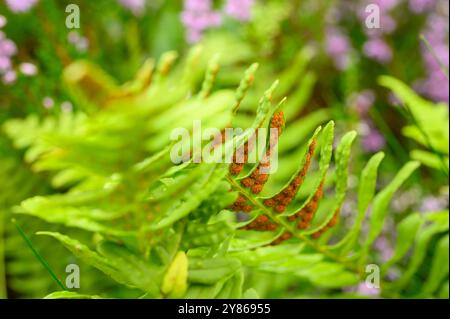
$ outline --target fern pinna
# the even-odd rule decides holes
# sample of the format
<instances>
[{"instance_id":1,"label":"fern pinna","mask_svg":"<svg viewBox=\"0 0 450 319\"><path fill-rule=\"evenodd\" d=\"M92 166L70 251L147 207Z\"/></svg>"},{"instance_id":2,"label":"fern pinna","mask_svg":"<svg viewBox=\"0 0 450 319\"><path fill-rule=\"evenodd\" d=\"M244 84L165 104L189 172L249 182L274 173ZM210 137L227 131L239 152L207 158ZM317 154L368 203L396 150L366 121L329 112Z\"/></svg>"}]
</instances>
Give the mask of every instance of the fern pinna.
<instances>
[{"instance_id":1,"label":"fern pinna","mask_svg":"<svg viewBox=\"0 0 450 319\"><path fill-rule=\"evenodd\" d=\"M127 290L127 296L151 298L219 298L266 297L263 285L276 279L281 291L289 291L289 287L305 285L304 295L312 297L324 289L329 296L345 296L352 292L347 289L365 281L367 265L373 256L371 247L382 230L390 202L395 192L420 165L414 161L406 163L391 182L376 194L377 172L384 155L379 152L369 160L360 177L357 210L351 228L339 223L339 215L346 197L351 146L356 137L355 131L344 134L334 150L334 125L332 121L312 131L308 142L300 148L300 161L283 184L272 180L278 173L261 172L279 146L280 155L293 148L283 143L283 135L294 134L284 122L285 100L273 104L276 81L259 100L249 130L216 146L236 152L243 147L244 163L195 163L189 158L175 165L169 157L173 146L169 137L174 128L184 127L192 131L193 120L201 120L203 128L226 128L248 120L248 111L243 114L237 110L250 89L257 66L249 67L236 92L224 88L213 90L218 68L217 59L209 63L203 83L199 87L195 74L198 52L194 52L178 66L174 67L176 55L171 52L163 56L158 64L148 61L132 81L121 86L95 65L82 61L74 63L66 69L64 79L79 111L39 120L35 117L7 122L3 128L17 148L25 149L25 159L36 172L47 172L56 191L53 195L31 197L14 209L16 213L29 215L60 226L61 232L42 231L37 233L58 239L78 260L99 270L111 278L113 284ZM434 213L424 217L412 213L399 226L395 255L382 267L381 296L390 297L400 296L419 270L432 239L440 238L434 254L433 265L448 255L448 223L448 213ZM255 150L248 143L257 128L275 128L280 138L267 137L264 161L248 164L248 158ZM50 293L49 298L119 297L113 289L94 291L83 286L83 275L93 270L86 266L81 269L81 290ZM420 294L439 295L446 273L437 267L432 266ZM399 264L406 257L414 261L398 280L389 280L389 269ZM67 235L73 229L80 229L83 234ZM279 174L288 175L281 164ZM412 257L405 256L413 248Z\"/></svg>"}]
</instances>

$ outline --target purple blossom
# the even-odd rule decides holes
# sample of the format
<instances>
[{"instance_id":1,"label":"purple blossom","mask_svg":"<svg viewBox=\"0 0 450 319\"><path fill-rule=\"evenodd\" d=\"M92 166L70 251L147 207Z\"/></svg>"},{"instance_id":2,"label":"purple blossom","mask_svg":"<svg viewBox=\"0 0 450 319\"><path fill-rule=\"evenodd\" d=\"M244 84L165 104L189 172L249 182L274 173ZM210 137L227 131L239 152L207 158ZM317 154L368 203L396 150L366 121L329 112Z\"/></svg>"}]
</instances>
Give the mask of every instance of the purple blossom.
<instances>
[{"instance_id":1,"label":"purple blossom","mask_svg":"<svg viewBox=\"0 0 450 319\"><path fill-rule=\"evenodd\" d=\"M12 58L17 52L17 48L14 42L7 38L5 34L0 30L0 74L4 74L3 79L3 83L10 84L14 82L16 78L15 72L11 74L13 64L12 62Z\"/></svg>"},{"instance_id":2,"label":"purple blossom","mask_svg":"<svg viewBox=\"0 0 450 319\"><path fill-rule=\"evenodd\" d=\"M372 106L375 100L375 95L373 91L369 90L363 90L365 91L358 92L353 94L350 99L351 99L351 103L352 105L361 116L366 116L369 110Z\"/></svg>"},{"instance_id":3,"label":"purple blossom","mask_svg":"<svg viewBox=\"0 0 450 319\"><path fill-rule=\"evenodd\" d=\"M383 34L389 34L395 31L397 27L397 23L393 17L387 13L383 13L380 17L380 24L379 28L365 28L364 30L366 34L370 37L379 37Z\"/></svg>"},{"instance_id":4,"label":"purple blossom","mask_svg":"<svg viewBox=\"0 0 450 319\"><path fill-rule=\"evenodd\" d=\"M0 39L0 56L6 56L10 57L16 54L17 52L17 48L14 42L9 39Z\"/></svg>"},{"instance_id":5,"label":"purple blossom","mask_svg":"<svg viewBox=\"0 0 450 319\"><path fill-rule=\"evenodd\" d=\"M68 42L74 45L78 41L80 36L79 36L78 32L74 31L70 31L67 36L67 38Z\"/></svg>"},{"instance_id":6,"label":"purple blossom","mask_svg":"<svg viewBox=\"0 0 450 319\"><path fill-rule=\"evenodd\" d=\"M330 55L338 55L345 54L349 51L350 47L349 41L347 37L340 32L336 30L330 30L327 34L327 50Z\"/></svg>"},{"instance_id":7,"label":"purple blossom","mask_svg":"<svg viewBox=\"0 0 450 319\"><path fill-rule=\"evenodd\" d=\"M368 57L377 61L381 63L386 63L392 60L392 51L390 47L386 44L386 42L379 38L374 38L369 40L364 44L363 49L364 54Z\"/></svg>"},{"instance_id":8,"label":"purple blossom","mask_svg":"<svg viewBox=\"0 0 450 319\"><path fill-rule=\"evenodd\" d=\"M378 5L380 9L381 12L384 12L389 11L393 9L398 5L400 1L398 0L368 0L368 4L372 3Z\"/></svg>"},{"instance_id":9,"label":"purple blossom","mask_svg":"<svg viewBox=\"0 0 450 319\"><path fill-rule=\"evenodd\" d=\"M409 0L409 8L410 8L412 12L419 14L419 13L423 13L432 9L433 9L436 4L436 0Z\"/></svg>"},{"instance_id":10,"label":"purple blossom","mask_svg":"<svg viewBox=\"0 0 450 319\"><path fill-rule=\"evenodd\" d=\"M11 69L12 63L10 58L6 56L0 56L0 74L5 72Z\"/></svg>"},{"instance_id":11,"label":"purple blossom","mask_svg":"<svg viewBox=\"0 0 450 319\"><path fill-rule=\"evenodd\" d=\"M432 52L427 46L423 45L422 48L422 54L427 74L425 79L423 79L417 82L418 90L421 93L435 101L444 102L449 103L449 92L448 79L444 73L443 67L448 70L449 66L448 26L448 18L441 15L432 14L428 17L427 26L424 35L432 48Z\"/></svg>"},{"instance_id":12,"label":"purple blossom","mask_svg":"<svg viewBox=\"0 0 450 319\"><path fill-rule=\"evenodd\" d=\"M186 28L186 38L189 43L194 43L200 41L202 35L205 30L211 27L219 26L222 22L222 18L219 12L212 11L211 0L184 0L184 10L181 15L182 22Z\"/></svg>"},{"instance_id":13,"label":"purple blossom","mask_svg":"<svg viewBox=\"0 0 450 319\"><path fill-rule=\"evenodd\" d=\"M45 96L42 102L43 107L44 105L44 108L49 109L53 107L54 105L54 100L50 97L46 96L46 98Z\"/></svg>"},{"instance_id":14,"label":"purple blossom","mask_svg":"<svg viewBox=\"0 0 450 319\"><path fill-rule=\"evenodd\" d=\"M225 7L225 12L230 16L238 20L243 21L247 21L250 19L251 13L251 9L253 4L253 0L228 0Z\"/></svg>"},{"instance_id":15,"label":"purple blossom","mask_svg":"<svg viewBox=\"0 0 450 319\"><path fill-rule=\"evenodd\" d=\"M367 118L366 121L362 123L360 130L363 136L362 141L362 146L364 150L369 153L376 152L380 150L384 147L386 142L383 136L373 125Z\"/></svg>"},{"instance_id":16,"label":"purple blossom","mask_svg":"<svg viewBox=\"0 0 450 319\"><path fill-rule=\"evenodd\" d=\"M118 0L120 5L127 9L131 12L136 16L140 16L144 13L146 4L146 0Z\"/></svg>"},{"instance_id":17,"label":"purple blossom","mask_svg":"<svg viewBox=\"0 0 450 319\"><path fill-rule=\"evenodd\" d=\"M184 2L184 6L185 10L190 11L210 11L211 9L211 1L207 0L208 1L202 0L185 0Z\"/></svg>"},{"instance_id":18,"label":"purple blossom","mask_svg":"<svg viewBox=\"0 0 450 319\"><path fill-rule=\"evenodd\" d=\"M443 43L439 43L438 45L433 46L433 54L428 48L424 48L424 59L427 66L428 70L433 72L441 69L441 67L440 63L441 63L448 68L449 64L449 48L447 44Z\"/></svg>"},{"instance_id":19,"label":"purple blossom","mask_svg":"<svg viewBox=\"0 0 450 319\"><path fill-rule=\"evenodd\" d=\"M16 13L21 13L29 11L38 1L39 0L5 0L6 4L9 8L12 11Z\"/></svg>"},{"instance_id":20,"label":"purple blossom","mask_svg":"<svg viewBox=\"0 0 450 319\"><path fill-rule=\"evenodd\" d=\"M4 84L8 85L12 84L16 81L17 77L17 75L15 71L13 70L9 70L3 75L2 80Z\"/></svg>"},{"instance_id":21,"label":"purple blossom","mask_svg":"<svg viewBox=\"0 0 450 319\"><path fill-rule=\"evenodd\" d=\"M360 282L357 286L346 287L342 290L348 293L357 293L358 295L371 297L375 297L379 296L380 292L380 288L374 287L373 283Z\"/></svg>"},{"instance_id":22,"label":"purple blossom","mask_svg":"<svg viewBox=\"0 0 450 319\"><path fill-rule=\"evenodd\" d=\"M380 289L375 287L370 287L367 283L363 282L357 286L356 291L359 295L375 297L380 295Z\"/></svg>"},{"instance_id":23,"label":"purple blossom","mask_svg":"<svg viewBox=\"0 0 450 319\"><path fill-rule=\"evenodd\" d=\"M440 211L444 209L448 206L448 200L443 199L438 197L428 196L423 201L420 208L420 211L425 212L435 212Z\"/></svg>"},{"instance_id":24,"label":"purple blossom","mask_svg":"<svg viewBox=\"0 0 450 319\"><path fill-rule=\"evenodd\" d=\"M89 46L89 41L86 37L80 36L78 32L74 31L72 31L68 33L68 42L74 46L78 51L82 52L86 52Z\"/></svg>"},{"instance_id":25,"label":"purple blossom","mask_svg":"<svg viewBox=\"0 0 450 319\"><path fill-rule=\"evenodd\" d=\"M350 54L351 46L348 37L338 30L336 29L328 29L326 36L326 50L329 56L333 58L335 65L338 69L343 70L347 68L349 64L350 60Z\"/></svg>"},{"instance_id":26,"label":"purple blossom","mask_svg":"<svg viewBox=\"0 0 450 319\"><path fill-rule=\"evenodd\" d=\"M385 262L390 259L393 254L393 248L391 244L387 238L383 236L381 236L376 240L374 244L374 248L380 253L380 257L383 262Z\"/></svg>"},{"instance_id":27,"label":"purple blossom","mask_svg":"<svg viewBox=\"0 0 450 319\"><path fill-rule=\"evenodd\" d=\"M25 63L21 63L19 66L19 70L22 71L20 72L26 76L33 76L37 74L37 68L34 64L26 62Z\"/></svg>"},{"instance_id":28,"label":"purple blossom","mask_svg":"<svg viewBox=\"0 0 450 319\"><path fill-rule=\"evenodd\" d=\"M434 73L429 75L429 77L423 80L417 82L418 91L428 97L435 101L449 103L449 93L448 80L446 76L440 71Z\"/></svg>"},{"instance_id":29,"label":"purple blossom","mask_svg":"<svg viewBox=\"0 0 450 319\"><path fill-rule=\"evenodd\" d=\"M386 33L391 33L396 30L397 26L397 23L395 19L391 16L387 14L385 14L381 16L380 21L380 26L382 30Z\"/></svg>"},{"instance_id":30,"label":"purple blossom","mask_svg":"<svg viewBox=\"0 0 450 319\"><path fill-rule=\"evenodd\" d=\"M428 41L433 45L431 46L437 45L443 43L448 43L448 36L449 28L448 17L436 14L430 14L427 19L427 23L424 32L423 32Z\"/></svg>"}]
</instances>

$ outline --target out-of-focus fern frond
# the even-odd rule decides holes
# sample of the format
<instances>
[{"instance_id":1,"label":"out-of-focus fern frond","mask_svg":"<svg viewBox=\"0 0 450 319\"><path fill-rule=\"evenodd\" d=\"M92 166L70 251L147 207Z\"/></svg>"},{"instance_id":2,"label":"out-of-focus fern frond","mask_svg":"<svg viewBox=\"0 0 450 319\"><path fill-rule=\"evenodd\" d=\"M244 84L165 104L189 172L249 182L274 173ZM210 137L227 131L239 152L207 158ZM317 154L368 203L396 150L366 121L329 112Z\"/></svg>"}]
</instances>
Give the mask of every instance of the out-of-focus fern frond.
<instances>
[{"instance_id":1,"label":"out-of-focus fern frond","mask_svg":"<svg viewBox=\"0 0 450 319\"><path fill-rule=\"evenodd\" d=\"M40 297L43 291L49 291L55 288L50 278L46 275L45 270L34 257L25 244L17 231L11 222L12 214L12 206L17 205L26 198L35 194L44 193L48 191L48 186L43 178L32 173L26 164L21 163L20 154L13 149L9 141L2 134L0 137L0 177L2 182L0 193L0 281L2 298L6 298L7 295L22 297ZM49 251L47 247L41 245L40 248ZM29 224L28 222L25 227L32 229Z\"/></svg>"},{"instance_id":2,"label":"out-of-focus fern frond","mask_svg":"<svg viewBox=\"0 0 450 319\"><path fill-rule=\"evenodd\" d=\"M410 88L407 85L396 79L388 76L384 76L379 79L380 84L391 90L402 103L401 108L405 108L406 116L409 124L402 129L403 134L407 137L415 141L425 149L415 149L411 151L411 157L432 168L441 170L448 175L449 165L449 129L449 120L448 105L443 103L439 104L435 104L420 97Z\"/></svg>"}]
</instances>

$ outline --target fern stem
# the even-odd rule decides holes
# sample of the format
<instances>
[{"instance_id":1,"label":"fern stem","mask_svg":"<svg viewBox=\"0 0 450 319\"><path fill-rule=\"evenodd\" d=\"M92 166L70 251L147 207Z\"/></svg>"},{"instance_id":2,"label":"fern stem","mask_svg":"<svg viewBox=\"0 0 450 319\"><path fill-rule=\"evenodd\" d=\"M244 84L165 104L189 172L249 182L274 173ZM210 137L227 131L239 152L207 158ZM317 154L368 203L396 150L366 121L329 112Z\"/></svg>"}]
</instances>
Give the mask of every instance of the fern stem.
<instances>
[{"instance_id":1,"label":"fern stem","mask_svg":"<svg viewBox=\"0 0 450 319\"><path fill-rule=\"evenodd\" d=\"M256 206L262 210L263 210L265 214L275 222L281 225L295 237L299 239L312 248L318 252L331 259L343 265L348 269L357 274L362 278L364 274L359 267L355 266L334 253L319 245L315 242L303 234L298 232L288 223L284 220L280 218L268 209L261 203L252 196L231 177L232 176L227 175L226 177L230 184L242 193L250 201Z\"/></svg>"},{"instance_id":2,"label":"fern stem","mask_svg":"<svg viewBox=\"0 0 450 319\"><path fill-rule=\"evenodd\" d=\"M66 289L62 283L57 277L47 262L39 253L34 247L31 241L25 233L24 231L16 221L15 219L12 219L12 222L15 226L19 233L33 253L34 255L44 267L57 284L63 289L61 290L66 290Z\"/></svg>"}]
</instances>

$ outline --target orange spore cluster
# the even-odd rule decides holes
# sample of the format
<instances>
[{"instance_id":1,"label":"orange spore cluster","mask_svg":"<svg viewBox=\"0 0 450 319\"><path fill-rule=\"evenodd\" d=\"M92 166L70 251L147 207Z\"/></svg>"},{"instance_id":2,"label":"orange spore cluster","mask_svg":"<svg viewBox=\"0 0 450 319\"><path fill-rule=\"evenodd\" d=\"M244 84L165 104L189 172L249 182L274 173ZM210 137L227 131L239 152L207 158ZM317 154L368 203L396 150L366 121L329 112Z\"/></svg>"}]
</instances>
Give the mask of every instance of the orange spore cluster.
<instances>
[{"instance_id":1,"label":"orange spore cluster","mask_svg":"<svg viewBox=\"0 0 450 319\"><path fill-rule=\"evenodd\" d=\"M265 157L263 162L259 163L255 170L251 174L250 176L245 178L241 181L241 185L247 188L251 188L252 193L259 194L262 190L269 177L269 174L261 172L264 170L268 171L270 166L270 160L271 152L278 142L278 138L282 131L284 124L284 114L280 111L273 116L271 120L270 127L278 129L278 135L270 135L270 141L268 149L266 151Z\"/></svg>"},{"instance_id":2,"label":"orange spore cluster","mask_svg":"<svg viewBox=\"0 0 450 319\"><path fill-rule=\"evenodd\" d=\"M279 212L279 213L283 212L290 203L295 197L305 177L310 165L313 156L316 148L316 140L313 140L310 144L306 157L305 162L302 168L287 187L286 187L278 194L269 199L264 200L264 204L268 207L273 207L275 211Z\"/></svg>"},{"instance_id":3,"label":"orange spore cluster","mask_svg":"<svg viewBox=\"0 0 450 319\"><path fill-rule=\"evenodd\" d=\"M306 205L305 207L295 214L288 217L289 221L293 222L299 219L301 220L297 222L297 228L302 230L308 228L317 210L320 201L323 195L324 180L322 181L310 201Z\"/></svg>"},{"instance_id":4,"label":"orange spore cluster","mask_svg":"<svg viewBox=\"0 0 450 319\"><path fill-rule=\"evenodd\" d=\"M278 224L271 222L269 218L265 215L260 215L254 220L246 226L243 228L248 230L269 231L273 231L277 229L278 228Z\"/></svg>"},{"instance_id":5,"label":"orange spore cluster","mask_svg":"<svg viewBox=\"0 0 450 319\"><path fill-rule=\"evenodd\" d=\"M253 207L251 204L250 206L244 196L240 195L239 196L236 201L232 204L230 208L232 211L239 212L239 211L248 212L252 211Z\"/></svg>"},{"instance_id":6,"label":"orange spore cluster","mask_svg":"<svg viewBox=\"0 0 450 319\"><path fill-rule=\"evenodd\" d=\"M317 239L325 232L336 225L340 214L340 208L337 208L333 215L332 219L322 228L316 232L312 234L312 238Z\"/></svg>"}]
</instances>

